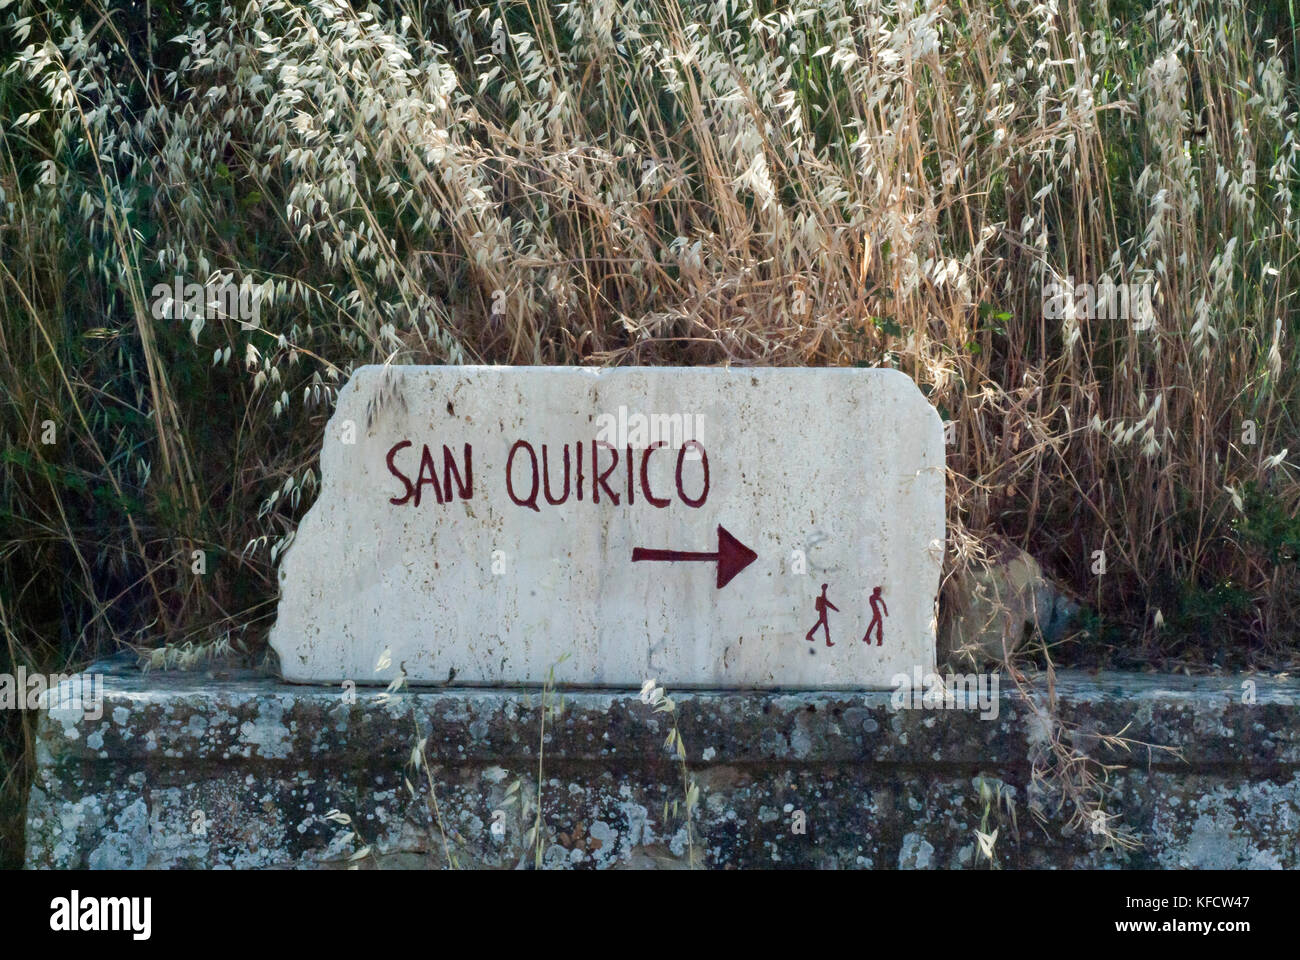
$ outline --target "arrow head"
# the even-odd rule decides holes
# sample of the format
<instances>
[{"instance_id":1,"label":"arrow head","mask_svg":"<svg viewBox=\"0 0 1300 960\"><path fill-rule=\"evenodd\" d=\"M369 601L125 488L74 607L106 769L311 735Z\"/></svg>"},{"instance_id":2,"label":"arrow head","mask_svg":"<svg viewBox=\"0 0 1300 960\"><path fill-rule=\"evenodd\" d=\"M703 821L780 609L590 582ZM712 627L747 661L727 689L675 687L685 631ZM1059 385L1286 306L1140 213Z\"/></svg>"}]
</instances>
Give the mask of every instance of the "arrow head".
<instances>
[{"instance_id":1,"label":"arrow head","mask_svg":"<svg viewBox=\"0 0 1300 960\"><path fill-rule=\"evenodd\" d=\"M717 579L716 588L721 589L757 558L757 554L739 541L719 524L717 529L718 537Z\"/></svg>"}]
</instances>

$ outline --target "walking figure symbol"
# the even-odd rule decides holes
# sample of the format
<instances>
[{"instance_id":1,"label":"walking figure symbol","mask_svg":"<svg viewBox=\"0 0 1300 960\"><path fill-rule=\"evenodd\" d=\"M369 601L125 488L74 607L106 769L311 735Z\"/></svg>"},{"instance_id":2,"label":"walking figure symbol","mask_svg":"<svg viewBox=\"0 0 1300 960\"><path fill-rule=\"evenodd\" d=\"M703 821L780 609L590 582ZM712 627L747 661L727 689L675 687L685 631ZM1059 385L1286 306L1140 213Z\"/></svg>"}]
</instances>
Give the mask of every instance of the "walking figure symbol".
<instances>
[{"instance_id":1,"label":"walking figure symbol","mask_svg":"<svg viewBox=\"0 0 1300 960\"><path fill-rule=\"evenodd\" d=\"M883 623L881 610L883 609L883 615L888 617L888 610L882 596L882 587L876 585L869 599L873 615L862 641L870 645L870 638L873 627L877 633L877 647L883 644Z\"/></svg>"},{"instance_id":2,"label":"walking figure symbol","mask_svg":"<svg viewBox=\"0 0 1300 960\"><path fill-rule=\"evenodd\" d=\"M818 614L818 622L807 632L806 639L811 642L815 642L814 635L820 626L824 631L826 646L831 648L834 644L830 641L828 621L828 610L839 610L827 598L826 594L828 585L824 583L821 586L821 596L815 600L815 608Z\"/></svg>"}]
</instances>

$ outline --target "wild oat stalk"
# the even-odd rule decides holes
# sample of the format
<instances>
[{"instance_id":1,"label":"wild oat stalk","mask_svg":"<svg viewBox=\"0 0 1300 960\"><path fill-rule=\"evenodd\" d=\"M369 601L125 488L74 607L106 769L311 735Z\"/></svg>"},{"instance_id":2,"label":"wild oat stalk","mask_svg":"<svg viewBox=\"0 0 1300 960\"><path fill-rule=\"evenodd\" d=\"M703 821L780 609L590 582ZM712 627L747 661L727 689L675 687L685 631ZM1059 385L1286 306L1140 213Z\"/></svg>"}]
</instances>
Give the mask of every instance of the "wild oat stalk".
<instances>
[{"instance_id":1,"label":"wild oat stalk","mask_svg":"<svg viewBox=\"0 0 1300 960\"><path fill-rule=\"evenodd\" d=\"M376 700L381 705L391 704L405 689L410 705L409 713L415 739L407 763L418 774L424 772L428 790L426 797L431 821L437 828L447 865L452 869L459 869L459 863L456 853L449 839L436 794L436 786L427 754L428 737L421 734L417 713L418 699L415 693L409 686L404 664L399 664L399 671ZM390 649L385 649L377 661L375 673L389 669L392 665ZM404 783L413 800L418 799L418 792L407 776Z\"/></svg>"},{"instance_id":2,"label":"wild oat stalk","mask_svg":"<svg viewBox=\"0 0 1300 960\"><path fill-rule=\"evenodd\" d=\"M655 679L649 679L643 685L640 696L642 701L654 707L656 713L666 712L671 715L672 726L664 745L666 749L673 750L680 767L683 806L688 850L688 868L695 869L699 864L696 854L693 820L693 812L698 804L700 793L698 785L690 776L686 761L687 753L680 731L675 701L665 694L664 688L656 686ZM679 801L672 801L672 814L677 815ZM665 800L664 821L668 821L668 804Z\"/></svg>"},{"instance_id":3,"label":"wild oat stalk","mask_svg":"<svg viewBox=\"0 0 1300 960\"><path fill-rule=\"evenodd\" d=\"M536 809L534 822L525 835L524 847L533 849L535 869L541 869L543 865L546 835L543 828L543 812L542 793L544 781L544 758L546 735L546 722L548 717L559 717L563 712L564 702L563 694L555 695L555 668L567 660L570 655L566 653L550 666L540 697L538 744L538 755Z\"/></svg>"},{"instance_id":4,"label":"wild oat stalk","mask_svg":"<svg viewBox=\"0 0 1300 960\"><path fill-rule=\"evenodd\" d=\"M797 0L768 12L715 0L620 0L597 4L303 4L255 0L177 12L164 37L140 7L93 9L80 19L38 2L18 3L7 27L17 44L4 77L24 104L5 139L23 165L0 183L13 208L0 226L22 251L52 240L80 272L66 303L49 296L66 264L39 257L1 284L9 308L77 325L117 304L141 353L132 381L154 432L147 440L180 504L206 501L194 477L237 477L210 541L226 545L244 576L274 592L274 564L315 491L314 456L340 381L357 362L867 364L905 369L956 426L950 456L948 572L979 562L978 544L997 534L1029 549L1153 659L1185 652L1154 618L1194 627L1207 598L1220 598L1222 625L1264 663L1288 656L1278 640L1300 622L1300 569L1277 561L1261 515L1300 511L1300 484L1287 439L1300 433L1297 363L1300 215L1295 65L1245 0L1172 0L1140 15L1070 0L1049 6ZM154 316L153 283L174 278L247 280L264 294L256 330L221 315ZM1151 282L1150 318L1045 317L1046 283ZM155 610L164 624L228 602L229 585L190 580L186 611ZM225 398L206 410L172 385L177 376ZM83 405L103 386L64 372ZM207 433L234 438L200 464ZM1105 548L1112 573L1092 575L1091 552ZM115 452L94 470L112 485ZM46 322L54 347L71 332ZM131 555L152 552L127 532Z\"/></svg>"},{"instance_id":5,"label":"wild oat stalk","mask_svg":"<svg viewBox=\"0 0 1300 960\"><path fill-rule=\"evenodd\" d=\"M1060 718L1052 660L1040 638L1040 655L1046 664L1042 684L1036 684L1014 664L1016 657L1009 655L1010 674L1022 701L1030 710L1034 746L1031 753L1030 811L1040 823L1047 823L1047 812L1044 802L1056 797L1055 814L1067 813L1066 822L1071 829L1098 837L1103 848L1129 850L1141 847L1141 837L1125 826L1115 824L1119 814L1106 812L1106 804L1112 793L1110 773L1123 769L1123 765L1109 764L1079 748L1083 737L1076 726ZM1127 725L1115 734L1094 734L1097 745L1113 753L1120 751L1129 752L1136 746L1145 747L1149 753L1159 751L1181 759L1179 748L1151 744L1124 737Z\"/></svg>"}]
</instances>

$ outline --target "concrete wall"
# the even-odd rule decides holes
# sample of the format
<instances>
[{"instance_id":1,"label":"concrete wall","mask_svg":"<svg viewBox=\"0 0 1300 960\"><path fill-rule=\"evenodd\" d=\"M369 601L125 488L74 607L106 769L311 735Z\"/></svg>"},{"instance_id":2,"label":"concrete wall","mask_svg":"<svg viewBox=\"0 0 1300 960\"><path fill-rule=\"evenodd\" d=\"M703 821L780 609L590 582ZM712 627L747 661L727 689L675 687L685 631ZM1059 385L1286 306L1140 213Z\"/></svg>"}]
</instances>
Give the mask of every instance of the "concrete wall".
<instances>
[{"instance_id":1,"label":"concrete wall","mask_svg":"<svg viewBox=\"0 0 1300 960\"><path fill-rule=\"evenodd\" d=\"M1242 679L1062 674L1057 680L1061 716L1079 727L1072 748L1127 769L1111 774L1115 792L1106 809L1144 837L1141 849L1107 850L1091 830L1069 831L1054 809L1058 797L1031 789L1031 757L1042 754L1043 726L1004 682L996 720L969 711L892 709L890 693L697 693L675 695L690 774L700 786L694 846L710 868L978 868L975 835L985 810L979 780L1010 795L1016 814L991 812L988 829L1000 829L993 856L1005 867L1300 868L1300 682L1261 680L1244 703ZM441 816L459 865L510 868L532 864L520 797L532 803L537 795L540 701L537 691L426 689L384 705L377 692L294 686L243 671L141 676L119 661L95 668L107 676L100 720L62 709L42 715L38 736L38 774L28 805L27 864L37 868L339 867L359 844L338 839L347 829L324 818L334 808L350 814L378 856L364 865L441 867L444 847L427 802L427 780L408 766L417 723L428 750ZM630 693L565 692L563 712L548 725L542 765L543 860L548 867L685 867L689 844L681 812L682 770L663 744L672 722ZM1107 751L1094 734L1120 731L1129 739L1177 747L1182 754ZM1030 803L1048 812L1045 828L1030 814Z\"/></svg>"}]
</instances>

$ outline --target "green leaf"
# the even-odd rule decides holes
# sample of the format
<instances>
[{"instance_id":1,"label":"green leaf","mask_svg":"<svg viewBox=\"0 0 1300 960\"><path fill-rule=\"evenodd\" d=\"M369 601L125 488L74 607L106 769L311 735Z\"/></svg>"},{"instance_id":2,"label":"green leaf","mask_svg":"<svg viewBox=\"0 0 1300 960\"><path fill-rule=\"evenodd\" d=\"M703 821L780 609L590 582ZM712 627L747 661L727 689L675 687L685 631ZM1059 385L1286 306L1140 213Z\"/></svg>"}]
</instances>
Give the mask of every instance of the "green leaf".
<instances>
[{"instance_id":1,"label":"green leaf","mask_svg":"<svg viewBox=\"0 0 1300 960\"><path fill-rule=\"evenodd\" d=\"M903 330L897 321L889 318L872 317L872 322L879 331L889 336L902 338L903 334Z\"/></svg>"}]
</instances>

